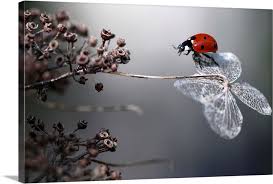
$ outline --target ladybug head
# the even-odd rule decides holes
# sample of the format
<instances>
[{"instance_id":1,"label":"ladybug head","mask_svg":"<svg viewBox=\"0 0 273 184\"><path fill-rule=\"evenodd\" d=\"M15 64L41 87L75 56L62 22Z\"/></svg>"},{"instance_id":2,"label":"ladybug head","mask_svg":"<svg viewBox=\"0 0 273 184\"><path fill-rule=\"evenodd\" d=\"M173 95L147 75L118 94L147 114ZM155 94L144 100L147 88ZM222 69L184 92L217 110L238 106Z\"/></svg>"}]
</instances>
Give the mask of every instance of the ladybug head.
<instances>
[{"instance_id":1,"label":"ladybug head","mask_svg":"<svg viewBox=\"0 0 273 184\"><path fill-rule=\"evenodd\" d=\"M185 41L180 44L176 47L174 47L177 51L178 49L178 54L181 55L184 51L187 52L183 54L187 55L193 50L192 45L191 39L189 39Z\"/></svg>"}]
</instances>

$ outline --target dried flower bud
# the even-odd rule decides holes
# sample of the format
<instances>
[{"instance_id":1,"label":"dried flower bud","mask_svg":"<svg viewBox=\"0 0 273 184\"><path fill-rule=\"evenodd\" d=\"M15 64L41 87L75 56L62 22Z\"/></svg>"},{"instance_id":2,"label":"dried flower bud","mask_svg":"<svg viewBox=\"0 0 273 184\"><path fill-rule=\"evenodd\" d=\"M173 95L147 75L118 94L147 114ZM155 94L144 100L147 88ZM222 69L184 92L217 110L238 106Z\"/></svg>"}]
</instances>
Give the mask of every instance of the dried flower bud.
<instances>
[{"instance_id":1,"label":"dried flower bud","mask_svg":"<svg viewBox=\"0 0 273 184\"><path fill-rule=\"evenodd\" d=\"M101 139L105 139L110 137L110 134L108 129L101 129L99 133L97 135L96 133L96 138L97 138L101 140Z\"/></svg>"},{"instance_id":2,"label":"dried flower bud","mask_svg":"<svg viewBox=\"0 0 273 184\"><path fill-rule=\"evenodd\" d=\"M48 23L52 20L51 19L46 13L41 13L40 18L40 20L43 24Z\"/></svg>"},{"instance_id":3,"label":"dried flower bud","mask_svg":"<svg viewBox=\"0 0 273 184\"><path fill-rule=\"evenodd\" d=\"M52 30L52 23L45 23L43 29L45 32L51 32Z\"/></svg>"},{"instance_id":4,"label":"dried flower bud","mask_svg":"<svg viewBox=\"0 0 273 184\"><path fill-rule=\"evenodd\" d=\"M27 23L26 24L26 29L30 32L32 32L38 28L38 24L37 24L33 22L29 22Z\"/></svg>"},{"instance_id":5,"label":"dried flower bud","mask_svg":"<svg viewBox=\"0 0 273 184\"><path fill-rule=\"evenodd\" d=\"M29 123L31 125L35 123L36 121L36 117L31 115L29 115L26 120L28 124Z\"/></svg>"},{"instance_id":6,"label":"dried flower bud","mask_svg":"<svg viewBox=\"0 0 273 184\"><path fill-rule=\"evenodd\" d=\"M49 44L49 48L50 50L54 50L58 48L59 44L57 40L52 40Z\"/></svg>"},{"instance_id":7,"label":"dried flower bud","mask_svg":"<svg viewBox=\"0 0 273 184\"><path fill-rule=\"evenodd\" d=\"M50 80L52 77L51 73L48 71L44 72L42 75L42 79L45 80Z\"/></svg>"},{"instance_id":8,"label":"dried flower bud","mask_svg":"<svg viewBox=\"0 0 273 184\"><path fill-rule=\"evenodd\" d=\"M84 120L80 121L79 121L77 125L78 129L86 129L87 127L88 122Z\"/></svg>"},{"instance_id":9,"label":"dried flower bud","mask_svg":"<svg viewBox=\"0 0 273 184\"><path fill-rule=\"evenodd\" d=\"M57 130L59 132L63 132L64 131L64 127L62 123L58 122L56 125L54 122L53 127L53 128Z\"/></svg>"},{"instance_id":10,"label":"dried flower bud","mask_svg":"<svg viewBox=\"0 0 273 184\"><path fill-rule=\"evenodd\" d=\"M41 101L45 102L46 100L47 102L47 94L46 93L42 93L40 96Z\"/></svg>"},{"instance_id":11,"label":"dried flower bud","mask_svg":"<svg viewBox=\"0 0 273 184\"><path fill-rule=\"evenodd\" d=\"M107 148L112 149L114 146L113 141L112 141L109 139L104 139L103 144L104 142L104 144Z\"/></svg>"},{"instance_id":12,"label":"dried flower bud","mask_svg":"<svg viewBox=\"0 0 273 184\"><path fill-rule=\"evenodd\" d=\"M42 120L38 119L37 124L36 128L37 126L36 130L39 131L44 131L45 125L44 127L44 122Z\"/></svg>"},{"instance_id":13,"label":"dried flower bud","mask_svg":"<svg viewBox=\"0 0 273 184\"><path fill-rule=\"evenodd\" d=\"M88 55L90 54L88 50L85 50L81 51L80 55L90 56Z\"/></svg>"},{"instance_id":14,"label":"dried flower bud","mask_svg":"<svg viewBox=\"0 0 273 184\"><path fill-rule=\"evenodd\" d=\"M97 49L97 53L98 55L102 55L104 52L104 48L102 47L98 47Z\"/></svg>"},{"instance_id":15,"label":"dried flower bud","mask_svg":"<svg viewBox=\"0 0 273 184\"><path fill-rule=\"evenodd\" d=\"M60 55L56 57L55 60L56 65L60 67L64 65L65 61L63 56L61 55Z\"/></svg>"},{"instance_id":16,"label":"dried flower bud","mask_svg":"<svg viewBox=\"0 0 273 184\"><path fill-rule=\"evenodd\" d=\"M29 10L25 10L27 11L24 11L24 16L25 20L31 16L31 12Z\"/></svg>"},{"instance_id":17,"label":"dried flower bud","mask_svg":"<svg viewBox=\"0 0 273 184\"><path fill-rule=\"evenodd\" d=\"M29 33L25 35L25 41L27 42L31 42L32 44L33 40L34 42L35 36L36 35Z\"/></svg>"},{"instance_id":18,"label":"dried flower bud","mask_svg":"<svg viewBox=\"0 0 273 184\"><path fill-rule=\"evenodd\" d=\"M89 156L94 158L98 156L99 152L98 149L91 147L89 148L88 149Z\"/></svg>"},{"instance_id":19,"label":"dried flower bud","mask_svg":"<svg viewBox=\"0 0 273 184\"><path fill-rule=\"evenodd\" d=\"M120 180L121 178L121 172L119 171L111 171L110 174L110 178L113 180Z\"/></svg>"},{"instance_id":20,"label":"dried flower bud","mask_svg":"<svg viewBox=\"0 0 273 184\"><path fill-rule=\"evenodd\" d=\"M88 79L83 76L81 76L78 82L79 82L79 83L84 85Z\"/></svg>"},{"instance_id":21,"label":"dried flower bud","mask_svg":"<svg viewBox=\"0 0 273 184\"><path fill-rule=\"evenodd\" d=\"M59 22L61 22L69 20L69 16L68 12L64 10L59 10L61 11L57 11L55 15L56 16L56 20Z\"/></svg>"},{"instance_id":22,"label":"dried flower bud","mask_svg":"<svg viewBox=\"0 0 273 184\"><path fill-rule=\"evenodd\" d=\"M99 92L103 90L103 84L101 83L96 83L95 86L96 91Z\"/></svg>"},{"instance_id":23,"label":"dried flower bud","mask_svg":"<svg viewBox=\"0 0 273 184\"><path fill-rule=\"evenodd\" d=\"M67 27L63 24L58 24L57 27L57 31L61 33L65 33L67 31Z\"/></svg>"},{"instance_id":24,"label":"dried flower bud","mask_svg":"<svg viewBox=\"0 0 273 184\"><path fill-rule=\"evenodd\" d=\"M97 45L98 40L97 39L95 36L90 36L87 42L90 47L96 47Z\"/></svg>"},{"instance_id":25,"label":"dried flower bud","mask_svg":"<svg viewBox=\"0 0 273 184\"><path fill-rule=\"evenodd\" d=\"M89 160L85 158L81 159L80 158L79 162L78 162L80 167L84 168L91 164L90 160Z\"/></svg>"},{"instance_id":26,"label":"dried flower bud","mask_svg":"<svg viewBox=\"0 0 273 184\"><path fill-rule=\"evenodd\" d=\"M109 171L109 167L105 165L99 165L93 169L94 175L95 176L98 178L100 178L104 176L106 176L106 175Z\"/></svg>"},{"instance_id":27,"label":"dried flower bud","mask_svg":"<svg viewBox=\"0 0 273 184\"><path fill-rule=\"evenodd\" d=\"M80 65L84 65L88 64L89 60L89 57L83 54L79 54L81 55L78 55L76 59L76 63Z\"/></svg>"},{"instance_id":28,"label":"dried flower bud","mask_svg":"<svg viewBox=\"0 0 273 184\"><path fill-rule=\"evenodd\" d=\"M70 32L66 32L65 31L64 36L67 42L72 42L73 43L77 41L77 34L75 33Z\"/></svg>"},{"instance_id":29,"label":"dried flower bud","mask_svg":"<svg viewBox=\"0 0 273 184\"><path fill-rule=\"evenodd\" d=\"M126 44L125 39L121 38L120 37L117 41L117 45L120 47L124 47Z\"/></svg>"},{"instance_id":30,"label":"dried flower bud","mask_svg":"<svg viewBox=\"0 0 273 184\"><path fill-rule=\"evenodd\" d=\"M118 68L118 64L114 63L111 65L111 68L112 72L116 72Z\"/></svg>"},{"instance_id":31,"label":"dried flower bud","mask_svg":"<svg viewBox=\"0 0 273 184\"><path fill-rule=\"evenodd\" d=\"M118 57L122 57L125 56L126 53L124 49L119 48L118 50L117 48L117 51Z\"/></svg>"},{"instance_id":32,"label":"dried flower bud","mask_svg":"<svg viewBox=\"0 0 273 184\"><path fill-rule=\"evenodd\" d=\"M114 34L110 32L110 30L103 29L101 32L101 38L106 41L107 40L109 40L115 37L115 35Z\"/></svg>"}]
</instances>

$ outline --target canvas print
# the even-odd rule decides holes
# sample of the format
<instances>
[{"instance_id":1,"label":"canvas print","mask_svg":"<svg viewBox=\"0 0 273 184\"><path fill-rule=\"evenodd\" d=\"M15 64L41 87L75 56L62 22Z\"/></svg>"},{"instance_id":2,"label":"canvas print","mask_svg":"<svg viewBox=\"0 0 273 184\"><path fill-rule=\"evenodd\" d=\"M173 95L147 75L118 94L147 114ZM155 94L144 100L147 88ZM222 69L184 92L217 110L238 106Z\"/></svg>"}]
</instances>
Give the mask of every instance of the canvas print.
<instances>
[{"instance_id":1,"label":"canvas print","mask_svg":"<svg viewBox=\"0 0 273 184\"><path fill-rule=\"evenodd\" d=\"M272 174L272 10L193 7L182 7L79 3L24 1L19 4L19 157L19 178L21 182L55 182L133 179L147 179Z\"/></svg>"}]
</instances>

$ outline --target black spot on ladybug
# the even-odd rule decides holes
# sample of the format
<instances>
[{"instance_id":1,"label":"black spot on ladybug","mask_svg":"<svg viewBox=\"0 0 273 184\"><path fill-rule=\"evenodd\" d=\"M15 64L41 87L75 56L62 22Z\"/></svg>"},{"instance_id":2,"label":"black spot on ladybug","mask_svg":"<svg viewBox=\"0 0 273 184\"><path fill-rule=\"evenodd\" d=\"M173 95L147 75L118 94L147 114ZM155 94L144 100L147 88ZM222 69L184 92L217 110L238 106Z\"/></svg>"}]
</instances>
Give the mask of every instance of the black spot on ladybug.
<instances>
[{"instance_id":1,"label":"black spot on ladybug","mask_svg":"<svg viewBox=\"0 0 273 184\"><path fill-rule=\"evenodd\" d=\"M217 48L217 44L214 44L214 48Z\"/></svg>"},{"instance_id":2,"label":"black spot on ladybug","mask_svg":"<svg viewBox=\"0 0 273 184\"><path fill-rule=\"evenodd\" d=\"M206 40L206 36L204 36L205 41Z\"/></svg>"},{"instance_id":3,"label":"black spot on ladybug","mask_svg":"<svg viewBox=\"0 0 273 184\"><path fill-rule=\"evenodd\" d=\"M204 48L204 45L201 45L201 50L205 49Z\"/></svg>"}]
</instances>

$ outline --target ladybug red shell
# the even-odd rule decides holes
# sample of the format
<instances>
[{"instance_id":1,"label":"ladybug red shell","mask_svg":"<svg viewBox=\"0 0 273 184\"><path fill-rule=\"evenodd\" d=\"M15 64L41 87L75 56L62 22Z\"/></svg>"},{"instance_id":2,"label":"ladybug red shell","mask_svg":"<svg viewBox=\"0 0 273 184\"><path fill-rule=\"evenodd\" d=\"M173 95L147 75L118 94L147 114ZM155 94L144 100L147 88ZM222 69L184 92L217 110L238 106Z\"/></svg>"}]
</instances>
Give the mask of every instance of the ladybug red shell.
<instances>
[{"instance_id":1,"label":"ladybug red shell","mask_svg":"<svg viewBox=\"0 0 273 184\"><path fill-rule=\"evenodd\" d=\"M216 41L213 36L210 35L205 33L199 33L190 37L185 41L178 45L178 47L173 47L178 50L178 54L181 55L183 52L186 56L187 55L191 52L193 52L193 56L198 56L200 57L202 55L210 59L212 64L218 65L216 61L212 57L205 53L213 52L215 53L218 49L218 45ZM201 68L202 66L199 60L199 64Z\"/></svg>"},{"instance_id":2,"label":"ladybug red shell","mask_svg":"<svg viewBox=\"0 0 273 184\"><path fill-rule=\"evenodd\" d=\"M185 55L188 55L192 50L195 54L200 53L215 52L218 50L218 46L216 41L211 35L204 33L200 33L192 36L182 43L178 45L179 46L174 48L178 49L178 52L181 56L181 53L185 51L186 52Z\"/></svg>"},{"instance_id":3,"label":"ladybug red shell","mask_svg":"<svg viewBox=\"0 0 273 184\"><path fill-rule=\"evenodd\" d=\"M192 45L192 49L196 52L200 53L215 52L218 50L218 46L216 41L211 35L203 33L199 33L191 37L190 38Z\"/></svg>"}]
</instances>

